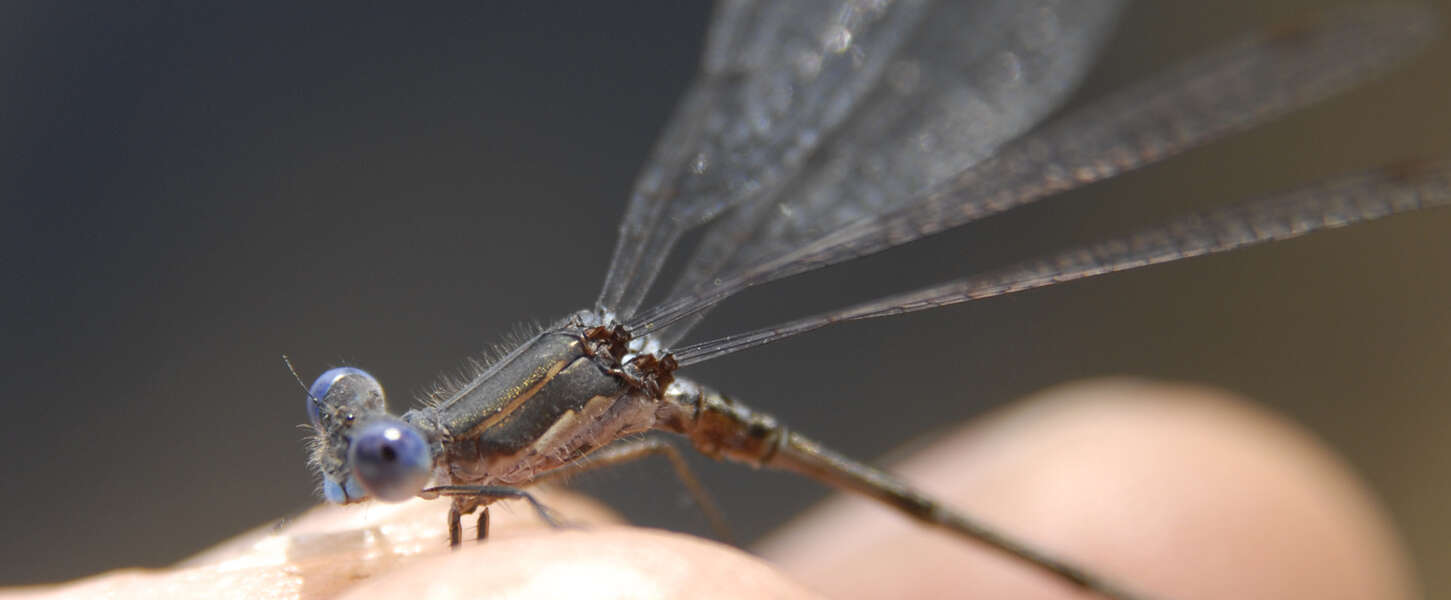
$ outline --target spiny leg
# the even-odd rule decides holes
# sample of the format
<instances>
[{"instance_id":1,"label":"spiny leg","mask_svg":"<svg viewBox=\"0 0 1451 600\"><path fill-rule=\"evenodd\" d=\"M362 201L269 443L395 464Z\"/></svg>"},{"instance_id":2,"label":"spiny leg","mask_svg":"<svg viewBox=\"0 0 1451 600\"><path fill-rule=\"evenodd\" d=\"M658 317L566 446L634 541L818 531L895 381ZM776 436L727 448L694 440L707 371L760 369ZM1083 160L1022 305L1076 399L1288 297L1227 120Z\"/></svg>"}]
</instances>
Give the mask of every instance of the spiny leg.
<instances>
[{"instance_id":1,"label":"spiny leg","mask_svg":"<svg viewBox=\"0 0 1451 600\"><path fill-rule=\"evenodd\" d=\"M450 544L453 548L461 545L462 534L461 517L486 500L513 499L522 499L528 502L544 522L553 527L561 526L548 509L531 494L520 489L504 486L480 485L445 485L425 489L421 493L427 497L444 496L467 499L466 508L460 508L460 502L455 502L451 505L448 520ZM484 539L488 529L488 509L485 505L479 519L479 539Z\"/></svg>"},{"instance_id":2,"label":"spiny leg","mask_svg":"<svg viewBox=\"0 0 1451 600\"><path fill-rule=\"evenodd\" d=\"M476 539L480 541L486 539L489 530L490 520L490 516L489 507L486 506L481 508L481 512L477 520L477 535Z\"/></svg>"},{"instance_id":3,"label":"spiny leg","mask_svg":"<svg viewBox=\"0 0 1451 600\"><path fill-rule=\"evenodd\" d=\"M720 539L728 543L736 544L722 511L688 465L680 451L671 443L655 438L646 438L615 443L597 451L583 460L538 476L534 480L535 484L562 479L584 472L613 466L655 455L664 456L670 463L677 478L686 489L707 519L711 528Z\"/></svg>"},{"instance_id":4,"label":"spiny leg","mask_svg":"<svg viewBox=\"0 0 1451 600\"><path fill-rule=\"evenodd\" d=\"M461 544L462 534L461 519L462 513L456 505L451 505L448 516L448 528L450 544L450 548L458 548Z\"/></svg>"}]
</instances>

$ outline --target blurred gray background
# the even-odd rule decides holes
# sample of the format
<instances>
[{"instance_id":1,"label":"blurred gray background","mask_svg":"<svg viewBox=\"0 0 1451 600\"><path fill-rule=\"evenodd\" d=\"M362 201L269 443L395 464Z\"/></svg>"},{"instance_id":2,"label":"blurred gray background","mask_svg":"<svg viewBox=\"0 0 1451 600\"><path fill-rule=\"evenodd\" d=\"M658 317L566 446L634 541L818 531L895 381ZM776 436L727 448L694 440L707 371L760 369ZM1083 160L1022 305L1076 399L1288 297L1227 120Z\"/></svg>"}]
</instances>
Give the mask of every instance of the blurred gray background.
<instances>
[{"instance_id":1,"label":"blurred gray background","mask_svg":"<svg viewBox=\"0 0 1451 600\"><path fill-rule=\"evenodd\" d=\"M0 4L0 172L5 273L0 482L6 516L0 523L0 584L52 581L128 565L161 565L317 502L302 450L303 397L278 358L288 352L305 378L344 361L380 376L398 406L524 321L550 320L593 301L631 181L693 70L708 9L694 3L588 3L559 7L481 6L470 1L412 11L346 3L59 3L12 1ZM1345 455L1391 509L1434 595L1451 595L1451 537L1447 398L1451 388L1450 210L1380 222L1265 248L898 318L842 326L691 368L690 374L761 406L853 455L868 458L1046 386L1083 377L1130 374L1203 382L1246 394L1299 419ZM981 226L745 295L714 315L695 340L943 279L1061 243L1383 162L1451 151L1451 46L1443 42L1383 79L1269 126ZM1327 1L1144 2L1133 6L1077 100L1093 98L1236 34L1323 8ZM697 461L743 538L755 538L825 494L808 480ZM648 462L582 478L582 484L643 524L699 531L700 521L663 464Z\"/></svg>"}]
</instances>

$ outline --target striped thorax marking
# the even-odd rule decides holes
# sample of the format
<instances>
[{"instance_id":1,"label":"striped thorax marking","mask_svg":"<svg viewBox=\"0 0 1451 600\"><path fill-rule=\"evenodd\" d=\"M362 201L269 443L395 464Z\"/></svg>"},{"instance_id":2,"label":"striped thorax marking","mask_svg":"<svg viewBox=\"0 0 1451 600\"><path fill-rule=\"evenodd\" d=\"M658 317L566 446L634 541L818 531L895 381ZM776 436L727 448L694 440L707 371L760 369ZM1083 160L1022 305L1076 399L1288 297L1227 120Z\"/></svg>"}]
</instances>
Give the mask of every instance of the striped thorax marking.
<instances>
[{"instance_id":1,"label":"striped thorax marking","mask_svg":"<svg viewBox=\"0 0 1451 600\"><path fill-rule=\"evenodd\" d=\"M465 438L479 435L508 418L532 398L569 363L565 360L559 360L550 364L538 366L522 380L510 387L495 400L499 407L497 411L465 433Z\"/></svg>"}]
</instances>

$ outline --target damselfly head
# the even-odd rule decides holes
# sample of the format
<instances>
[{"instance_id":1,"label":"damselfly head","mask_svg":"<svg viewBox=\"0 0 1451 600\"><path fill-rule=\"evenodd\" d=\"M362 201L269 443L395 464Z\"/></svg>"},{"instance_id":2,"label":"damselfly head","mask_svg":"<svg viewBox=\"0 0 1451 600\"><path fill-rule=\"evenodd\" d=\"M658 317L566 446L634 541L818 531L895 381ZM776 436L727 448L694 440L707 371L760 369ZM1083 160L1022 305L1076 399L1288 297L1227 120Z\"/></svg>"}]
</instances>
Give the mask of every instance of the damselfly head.
<instances>
[{"instance_id":1,"label":"damselfly head","mask_svg":"<svg viewBox=\"0 0 1451 600\"><path fill-rule=\"evenodd\" d=\"M382 412L386 410L384 393L380 383L372 376L363 370L352 367L339 367L328 370L318 377L308 390L307 408L310 421L316 428L325 429L337 420L351 421L365 414Z\"/></svg>"},{"instance_id":2,"label":"damselfly head","mask_svg":"<svg viewBox=\"0 0 1451 600\"><path fill-rule=\"evenodd\" d=\"M307 401L308 416L317 434L313 444L312 464L322 478L322 492L327 501L343 504L357 502L370 498L393 502L406 500L422 489L430 476L431 455L422 434L402 420L387 413L383 388L376 378L364 371L353 367L338 367L325 372L310 386Z\"/></svg>"}]
</instances>

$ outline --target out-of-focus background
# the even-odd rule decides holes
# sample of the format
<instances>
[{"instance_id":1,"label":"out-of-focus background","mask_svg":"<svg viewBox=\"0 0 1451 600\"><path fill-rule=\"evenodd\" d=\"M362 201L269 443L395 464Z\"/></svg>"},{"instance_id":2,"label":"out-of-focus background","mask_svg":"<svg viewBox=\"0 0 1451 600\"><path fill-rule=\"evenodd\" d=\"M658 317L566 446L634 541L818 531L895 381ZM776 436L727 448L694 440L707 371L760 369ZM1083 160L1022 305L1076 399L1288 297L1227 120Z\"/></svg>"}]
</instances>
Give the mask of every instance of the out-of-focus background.
<instances>
[{"instance_id":1,"label":"out-of-focus background","mask_svg":"<svg viewBox=\"0 0 1451 600\"><path fill-rule=\"evenodd\" d=\"M465 2L420 11L343 3L59 3L16 0L0 4L0 160L4 261L1 461L0 584L53 581L122 566L167 564L238 532L316 503L302 448L303 397L278 357L289 353L306 379L345 361L381 377L397 407L523 322L550 320L593 301L631 182L693 69L709 9L696 3L582 3L567 7L502 6ZM841 326L694 367L689 372L854 455L869 458L1045 386L1085 377L1126 374L1204 382L1253 397L1302 421L1342 453L1389 506L1434 596L1451 594L1451 519L1447 519L1451 361L1451 210L1390 219L1275 246L892 319ZM1069 239L1083 240L1183 210L1233 200L1391 160L1451 151L1451 46L1444 41L1380 80L1266 127L982 226L748 294L714 314L696 340L958 275ZM1244 31L1323 9L1321 0L1143 2L1132 7L1077 99L1093 98ZM700 460L696 462L743 537L753 539L825 494L814 482ZM699 531L701 521L663 465L648 462L582 478L582 484L643 524Z\"/></svg>"}]
</instances>

